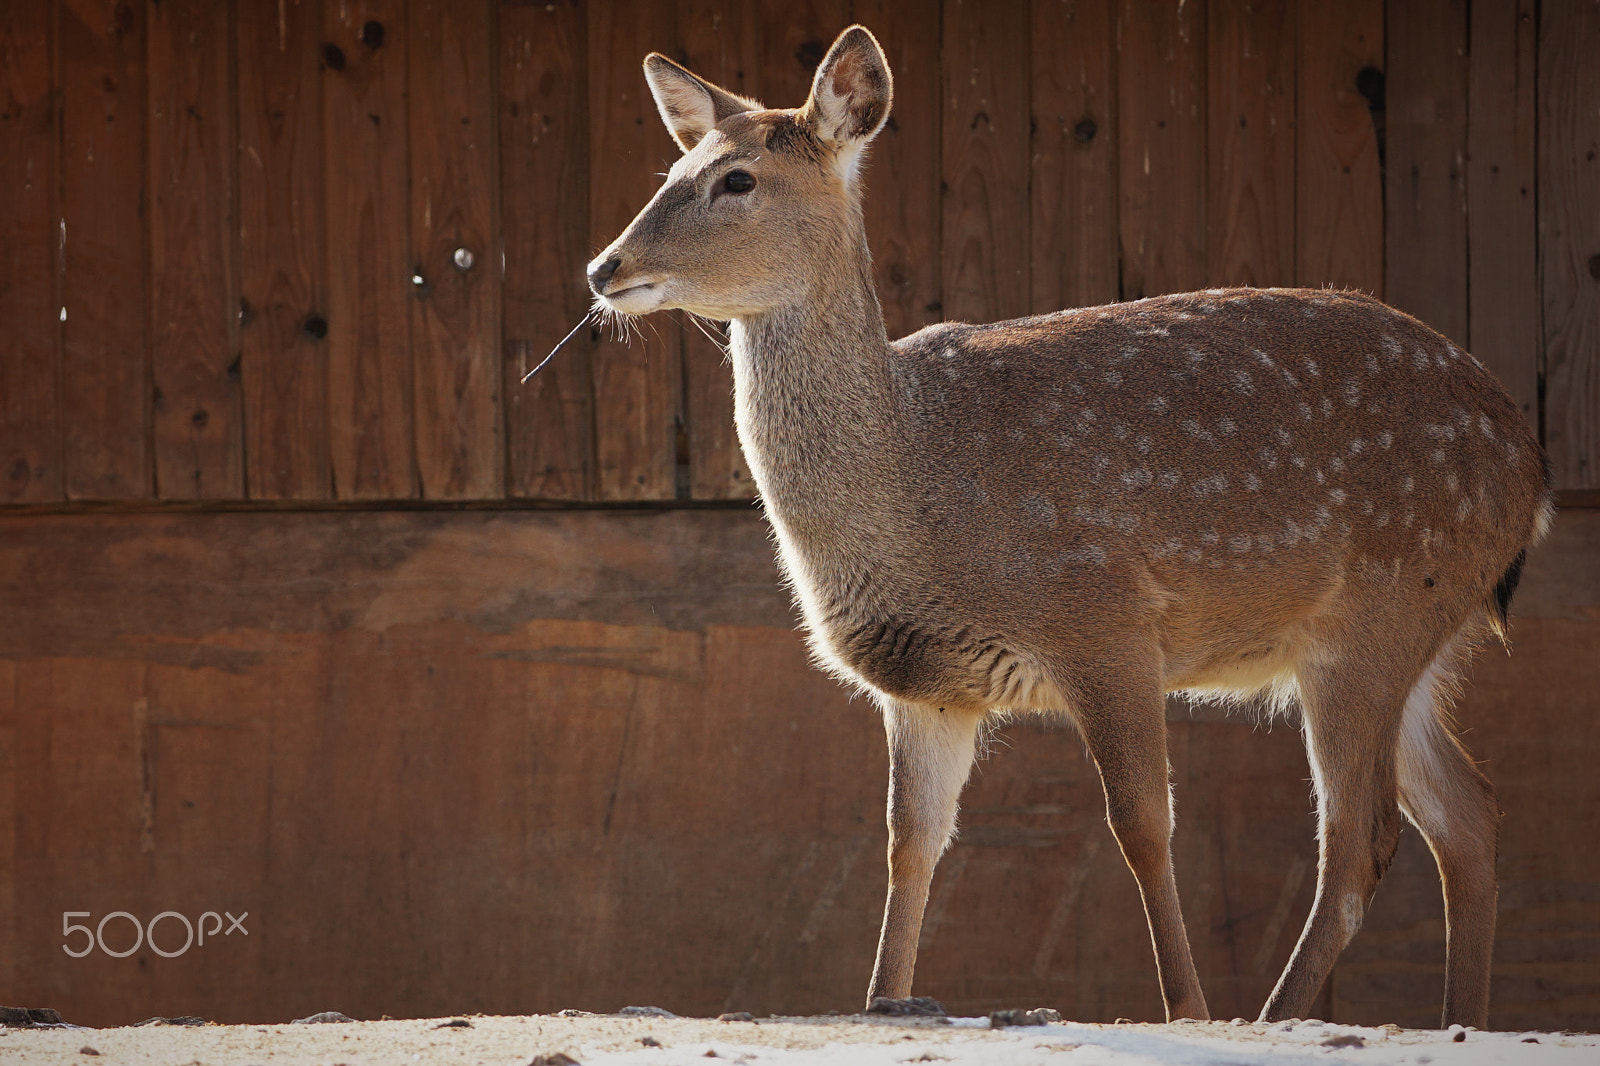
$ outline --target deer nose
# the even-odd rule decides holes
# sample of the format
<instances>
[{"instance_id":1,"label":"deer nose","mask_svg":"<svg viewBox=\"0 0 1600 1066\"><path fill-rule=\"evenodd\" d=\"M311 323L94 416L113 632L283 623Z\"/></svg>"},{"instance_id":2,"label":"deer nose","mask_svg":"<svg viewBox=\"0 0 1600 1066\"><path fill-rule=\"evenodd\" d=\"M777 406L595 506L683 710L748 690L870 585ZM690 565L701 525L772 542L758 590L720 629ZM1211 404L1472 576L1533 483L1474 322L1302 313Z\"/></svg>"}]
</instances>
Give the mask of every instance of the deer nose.
<instances>
[{"instance_id":1,"label":"deer nose","mask_svg":"<svg viewBox=\"0 0 1600 1066\"><path fill-rule=\"evenodd\" d=\"M598 295L603 295L604 290L620 265L621 261L620 256L613 256L602 263L592 266L588 274L588 278L591 289Z\"/></svg>"}]
</instances>

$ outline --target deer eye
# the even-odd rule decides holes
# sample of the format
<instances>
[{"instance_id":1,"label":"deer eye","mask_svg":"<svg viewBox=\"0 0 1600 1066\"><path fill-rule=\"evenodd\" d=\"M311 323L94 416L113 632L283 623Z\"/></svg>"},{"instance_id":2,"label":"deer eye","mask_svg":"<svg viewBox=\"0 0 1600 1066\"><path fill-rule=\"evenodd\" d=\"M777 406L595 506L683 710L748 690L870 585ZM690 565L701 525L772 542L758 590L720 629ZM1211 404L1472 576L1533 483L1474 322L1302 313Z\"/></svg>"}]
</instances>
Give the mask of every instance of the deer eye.
<instances>
[{"instance_id":1,"label":"deer eye","mask_svg":"<svg viewBox=\"0 0 1600 1066\"><path fill-rule=\"evenodd\" d=\"M727 193L742 194L751 191L755 186L756 182L752 175L742 170L732 170L725 175L722 182L723 188Z\"/></svg>"}]
</instances>

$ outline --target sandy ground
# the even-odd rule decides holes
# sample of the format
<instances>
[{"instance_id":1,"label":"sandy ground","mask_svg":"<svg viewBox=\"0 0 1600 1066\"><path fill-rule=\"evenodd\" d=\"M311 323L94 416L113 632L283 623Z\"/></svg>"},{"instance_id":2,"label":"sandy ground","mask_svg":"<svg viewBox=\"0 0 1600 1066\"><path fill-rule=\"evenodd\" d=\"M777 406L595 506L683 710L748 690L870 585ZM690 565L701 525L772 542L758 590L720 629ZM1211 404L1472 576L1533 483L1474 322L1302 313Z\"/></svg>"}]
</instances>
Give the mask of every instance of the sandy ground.
<instances>
[{"instance_id":1,"label":"sandy ground","mask_svg":"<svg viewBox=\"0 0 1600 1066\"><path fill-rule=\"evenodd\" d=\"M880 1066L912 1062L967 1064L1060 1064L1064 1066L1287 1066L1291 1064L1479 1064L1600 1066L1600 1035L1460 1032L1357 1027L1310 1021L1262 1025L1233 1022L1100 1025L1065 1023L992 1029L987 1018L894 1019L859 1016L723 1021L681 1018L584 1015L380 1021L326 1024L150 1026L103 1029L69 1028L0 1029L0 1062L8 1064L198 1064L300 1066L435 1063L523 1066L540 1062L656 1066L722 1061L779 1066Z\"/></svg>"}]
</instances>

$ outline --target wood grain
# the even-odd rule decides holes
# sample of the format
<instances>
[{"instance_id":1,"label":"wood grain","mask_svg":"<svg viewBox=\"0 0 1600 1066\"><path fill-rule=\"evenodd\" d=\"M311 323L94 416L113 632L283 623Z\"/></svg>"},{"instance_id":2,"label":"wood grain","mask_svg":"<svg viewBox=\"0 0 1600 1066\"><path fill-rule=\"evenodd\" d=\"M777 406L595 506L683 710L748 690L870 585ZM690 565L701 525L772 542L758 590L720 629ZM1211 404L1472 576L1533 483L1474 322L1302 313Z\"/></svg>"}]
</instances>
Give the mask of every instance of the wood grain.
<instances>
[{"instance_id":1,"label":"wood grain","mask_svg":"<svg viewBox=\"0 0 1600 1066\"><path fill-rule=\"evenodd\" d=\"M734 420L730 366L724 351L725 340L719 325L706 323L703 330L687 314L677 315L684 374L684 439L689 495L696 499L735 499L752 497L755 487L737 438ZM690 2L676 5L676 28L681 45L681 60L694 72L738 94L754 97L768 58L763 53L763 31L772 12L759 7L731 8L719 3ZM800 99L782 99L777 106L798 106Z\"/></svg>"},{"instance_id":2,"label":"wood grain","mask_svg":"<svg viewBox=\"0 0 1600 1066\"><path fill-rule=\"evenodd\" d=\"M1119 297L1116 153L1117 146L1115 12L1111 0L1039 0L1031 8L1032 117L1030 259L1031 311L1037 313L1112 302Z\"/></svg>"},{"instance_id":3,"label":"wood grain","mask_svg":"<svg viewBox=\"0 0 1600 1066\"><path fill-rule=\"evenodd\" d=\"M238 325L240 313L236 234L235 180L237 143L232 56L233 29L228 8L206 0L166 0L149 6L149 139L148 143L154 456L157 494L164 499L240 499L245 495Z\"/></svg>"},{"instance_id":4,"label":"wood grain","mask_svg":"<svg viewBox=\"0 0 1600 1066\"><path fill-rule=\"evenodd\" d=\"M941 250L943 303L946 318L982 322L1018 317L1027 312L1030 298L1028 194L1030 117L1026 78L1009 75L1029 52L1029 7L1020 1L980 4L972 0L946 0L943 6L943 100L941 164L943 198Z\"/></svg>"},{"instance_id":5,"label":"wood grain","mask_svg":"<svg viewBox=\"0 0 1600 1066\"><path fill-rule=\"evenodd\" d=\"M889 0L856 0L852 17L872 30L885 50L894 80L894 101L891 115L870 148L862 171L865 225L874 262L874 275L889 337L894 340L942 318L940 156L942 136L940 21L937 8L919 9Z\"/></svg>"},{"instance_id":6,"label":"wood grain","mask_svg":"<svg viewBox=\"0 0 1600 1066\"><path fill-rule=\"evenodd\" d=\"M1375 95L1384 78L1384 6L1381 0L1356 0L1340 5L1301 0L1294 13L1298 19L1295 182L1296 194L1296 281L1297 285L1347 287L1382 296L1384 289L1384 181L1380 122L1386 119L1387 108L1376 110L1358 88L1364 70Z\"/></svg>"},{"instance_id":7,"label":"wood grain","mask_svg":"<svg viewBox=\"0 0 1600 1066\"><path fill-rule=\"evenodd\" d=\"M1467 200L1469 263L1469 343L1471 352L1498 377L1536 431L1541 337L1535 193L1536 59L1537 43L1533 0L1474 0L1471 10L1471 54L1469 58L1469 94Z\"/></svg>"},{"instance_id":8,"label":"wood grain","mask_svg":"<svg viewBox=\"0 0 1600 1066\"><path fill-rule=\"evenodd\" d=\"M61 245L62 360L59 417L65 495L73 499L144 499L152 496L149 246L146 219L146 20L143 6L114 0L61 0L59 11L62 100Z\"/></svg>"},{"instance_id":9,"label":"wood grain","mask_svg":"<svg viewBox=\"0 0 1600 1066\"><path fill-rule=\"evenodd\" d=\"M490 499L504 497L501 341L501 249L493 82L485 73L494 69L494 4L463 4L447 0L414 0L408 8L409 84L428 88L409 96L412 260L424 280L411 304L416 445L421 495L441 499Z\"/></svg>"},{"instance_id":10,"label":"wood grain","mask_svg":"<svg viewBox=\"0 0 1600 1066\"><path fill-rule=\"evenodd\" d=\"M401 0L356 0L324 7L322 85L328 279L328 381L330 445L336 497L344 499L408 498L417 495L410 315L417 275L408 237L410 219L405 7Z\"/></svg>"},{"instance_id":11,"label":"wood grain","mask_svg":"<svg viewBox=\"0 0 1600 1066\"><path fill-rule=\"evenodd\" d=\"M590 329L583 329L526 385L520 380L589 312L590 297L583 274L589 252L586 12L582 3L502 4L499 10L500 210L506 262L503 296L508 493L515 497L576 501L594 500L594 400L591 367L594 339Z\"/></svg>"},{"instance_id":12,"label":"wood grain","mask_svg":"<svg viewBox=\"0 0 1600 1066\"><path fill-rule=\"evenodd\" d=\"M602 249L618 236L659 187L661 176L679 153L660 121L640 68L645 54L675 47L674 10L649 0L623 0L588 11L590 214L589 240L592 251ZM598 498L605 500L671 499L677 496L683 385L679 322L671 316L660 315L638 322L638 335L629 343L611 334L599 341L593 354Z\"/></svg>"},{"instance_id":13,"label":"wood grain","mask_svg":"<svg viewBox=\"0 0 1600 1066\"><path fill-rule=\"evenodd\" d=\"M1467 112L1467 0L1420 0L1416 3L1388 5L1386 19L1388 70L1386 80L1387 116L1385 203L1385 292L1388 302L1412 314L1462 345L1468 336L1466 186Z\"/></svg>"},{"instance_id":14,"label":"wood grain","mask_svg":"<svg viewBox=\"0 0 1600 1066\"><path fill-rule=\"evenodd\" d=\"M1210 284L1273 286L1293 284L1295 276L1295 33L1294 6L1253 0L1208 0L1207 10L1207 274Z\"/></svg>"},{"instance_id":15,"label":"wood grain","mask_svg":"<svg viewBox=\"0 0 1600 1066\"><path fill-rule=\"evenodd\" d=\"M1545 441L1558 489L1600 488L1600 192L1600 71L1592 60L1600 41L1600 6L1589 0L1558 0L1540 7L1539 46L1539 247L1543 305L1545 407L1543 414Z\"/></svg>"},{"instance_id":16,"label":"wood grain","mask_svg":"<svg viewBox=\"0 0 1600 1066\"><path fill-rule=\"evenodd\" d=\"M323 121L319 64L323 19L321 0L303 0L276 10L261 4L243 4L237 8L239 132L239 232L242 299L240 337L247 484L252 499L323 500L332 497L328 397L328 271L323 209Z\"/></svg>"},{"instance_id":17,"label":"wood grain","mask_svg":"<svg viewBox=\"0 0 1600 1066\"><path fill-rule=\"evenodd\" d=\"M57 400L61 368L61 327L59 317L59 117L54 89L55 4L6 5L0 12L0 189L7 190L0 198L0 322L6 323L7 337L0 344L0 502L42 502L61 498Z\"/></svg>"},{"instance_id":18,"label":"wood grain","mask_svg":"<svg viewBox=\"0 0 1600 1066\"><path fill-rule=\"evenodd\" d=\"M1146 0L1120 0L1117 29L1119 226L1122 256L1122 296L1129 299L1198 288L1205 283L1207 230L1205 182L1206 142L1205 121L1206 25L1203 5L1174 5Z\"/></svg>"}]
</instances>

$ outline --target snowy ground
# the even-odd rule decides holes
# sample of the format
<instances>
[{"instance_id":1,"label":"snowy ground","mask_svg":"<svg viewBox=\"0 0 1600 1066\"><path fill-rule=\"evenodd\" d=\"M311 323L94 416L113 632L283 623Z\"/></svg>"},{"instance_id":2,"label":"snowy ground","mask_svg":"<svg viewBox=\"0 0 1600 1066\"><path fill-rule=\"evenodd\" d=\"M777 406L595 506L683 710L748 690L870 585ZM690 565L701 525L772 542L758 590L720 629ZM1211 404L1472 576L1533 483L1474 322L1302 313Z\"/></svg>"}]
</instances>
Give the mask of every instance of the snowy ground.
<instances>
[{"instance_id":1,"label":"snowy ground","mask_svg":"<svg viewBox=\"0 0 1600 1066\"><path fill-rule=\"evenodd\" d=\"M640 1016L583 1015L386 1021L304 1025L21 1029L0 1029L0 1063L202 1064L296 1066L461 1063L501 1066L578 1062L590 1066L682 1066L716 1060L764 1066L889 1066L913 1062L964 1064L1056 1064L1060 1066L1297 1066L1308 1064L1480 1066L1600 1066L1600 1036L1584 1034L1455 1032L1345 1026L1313 1021L1264 1025L1220 1022L1161 1025L1091 1025L1067 1023L992 1029L987 1018L938 1020L849 1017L763 1019L751 1022Z\"/></svg>"}]
</instances>

